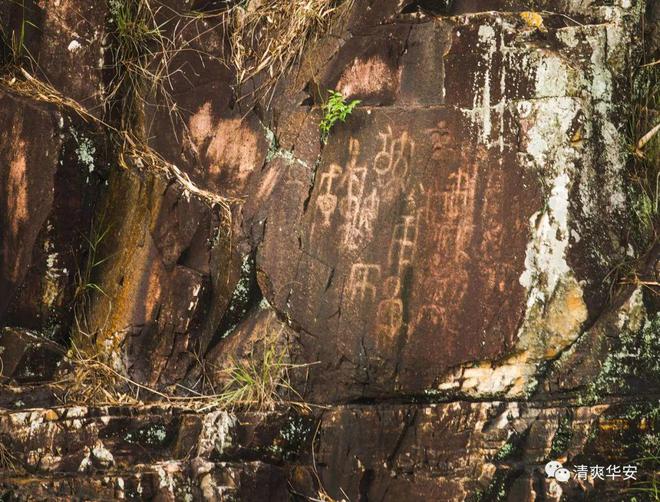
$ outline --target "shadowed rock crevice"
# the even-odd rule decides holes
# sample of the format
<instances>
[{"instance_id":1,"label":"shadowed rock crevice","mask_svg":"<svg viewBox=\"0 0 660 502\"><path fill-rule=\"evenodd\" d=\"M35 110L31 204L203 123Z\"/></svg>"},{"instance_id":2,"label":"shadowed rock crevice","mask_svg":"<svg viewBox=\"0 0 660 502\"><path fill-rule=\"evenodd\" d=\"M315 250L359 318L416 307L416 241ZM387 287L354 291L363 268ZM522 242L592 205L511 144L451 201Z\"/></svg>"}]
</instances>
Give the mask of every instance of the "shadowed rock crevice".
<instances>
[{"instance_id":1,"label":"shadowed rock crevice","mask_svg":"<svg viewBox=\"0 0 660 502\"><path fill-rule=\"evenodd\" d=\"M401 11L401 14L418 14L416 13L431 15L446 15L451 13L452 4L452 0L415 0L406 3L404 7Z\"/></svg>"},{"instance_id":2,"label":"shadowed rock crevice","mask_svg":"<svg viewBox=\"0 0 660 502\"><path fill-rule=\"evenodd\" d=\"M246 319L250 311L258 307L263 298L257 279L257 272L254 255L250 254L243 257L240 270L241 274L229 301L226 311L213 338L209 344L209 350L212 350L216 344L231 334L242 321Z\"/></svg>"}]
</instances>

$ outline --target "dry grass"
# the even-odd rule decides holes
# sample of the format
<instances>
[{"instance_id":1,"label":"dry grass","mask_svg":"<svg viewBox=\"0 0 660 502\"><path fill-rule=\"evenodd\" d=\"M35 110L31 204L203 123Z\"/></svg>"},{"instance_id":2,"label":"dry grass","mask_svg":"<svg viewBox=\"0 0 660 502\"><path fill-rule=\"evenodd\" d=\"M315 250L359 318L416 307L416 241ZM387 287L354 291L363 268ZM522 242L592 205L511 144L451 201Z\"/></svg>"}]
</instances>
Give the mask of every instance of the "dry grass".
<instances>
[{"instance_id":1,"label":"dry grass","mask_svg":"<svg viewBox=\"0 0 660 502\"><path fill-rule=\"evenodd\" d=\"M133 130L142 117L143 105L149 95L156 94L162 86L163 80L168 74L168 52L169 41L164 37L162 27L156 21L157 10L152 9L150 2L143 0L109 0L109 20L111 41L109 46L113 76L107 88L105 100L110 108L117 107L115 114L122 130Z\"/></svg>"},{"instance_id":2,"label":"dry grass","mask_svg":"<svg viewBox=\"0 0 660 502\"><path fill-rule=\"evenodd\" d=\"M177 182L188 192L196 196L211 206L217 206L221 209L227 228L231 229L231 214L230 205L240 200L227 198L200 188L184 173L175 165L167 161L159 154L144 142L138 139L130 132L116 128L91 113L79 103L74 100L63 95L50 85L36 78L24 69L20 68L7 75L0 77L0 88L21 96L54 105L67 112L77 115L85 121L97 124L104 128L117 139L120 165L125 168L130 169L136 167L146 169L164 176Z\"/></svg>"},{"instance_id":3,"label":"dry grass","mask_svg":"<svg viewBox=\"0 0 660 502\"><path fill-rule=\"evenodd\" d=\"M60 397L64 403L92 405L139 405L146 401L158 401L199 412L215 409L222 409L234 411L270 411L282 406L294 406L308 411L307 406L290 384L289 371L302 366L287 363L288 350L273 338L264 348L262 357L244 362L234 361L224 372L228 377L220 393L202 394L180 386L189 396L171 395L140 383L128 377L105 362L100 354L92 354L79 350L74 344L67 356L67 361L73 369L56 383Z\"/></svg>"},{"instance_id":4,"label":"dry grass","mask_svg":"<svg viewBox=\"0 0 660 502\"><path fill-rule=\"evenodd\" d=\"M275 336L265 343L260 355L253 354L246 360L231 359L228 367L223 370L225 384L221 392L213 396L210 402L202 408L243 409L261 411L271 411L281 405L301 404L302 398L292 387L290 383L289 370L301 366L288 363L288 352L285 346L279 345ZM291 401L289 397L295 397L296 401Z\"/></svg>"},{"instance_id":5,"label":"dry grass","mask_svg":"<svg viewBox=\"0 0 660 502\"><path fill-rule=\"evenodd\" d=\"M293 63L300 57L306 45L314 41L327 32L334 22L350 9L354 0L275 0L271 1L251 0L244 5L238 4L223 15L227 16L231 50L230 61L237 73L237 80L240 84L263 72L268 77L264 85L270 85Z\"/></svg>"},{"instance_id":6,"label":"dry grass","mask_svg":"<svg viewBox=\"0 0 660 502\"><path fill-rule=\"evenodd\" d=\"M316 480L316 489L317 493L315 497L305 496L305 498L311 502L350 502L349 498L341 486L340 488L342 499L336 499L329 494L326 490L323 483L317 467L316 454L318 435L322 422L318 421L317 426L312 441L312 447L311 451L312 461L312 471Z\"/></svg>"},{"instance_id":7,"label":"dry grass","mask_svg":"<svg viewBox=\"0 0 660 502\"><path fill-rule=\"evenodd\" d=\"M54 385L60 390L60 398L64 403L71 404L98 405L136 405L141 404L139 393L130 385L131 381L102 361L99 355L95 354L90 355L78 349L74 343L67 356L67 361L73 369Z\"/></svg>"},{"instance_id":8,"label":"dry grass","mask_svg":"<svg viewBox=\"0 0 660 502\"><path fill-rule=\"evenodd\" d=\"M0 77L0 88L19 96L54 105L61 109L74 113L87 122L95 122L100 123L108 127L102 120L92 114L76 101L63 95L51 85L35 77L25 69L20 67L13 67Z\"/></svg>"},{"instance_id":9,"label":"dry grass","mask_svg":"<svg viewBox=\"0 0 660 502\"><path fill-rule=\"evenodd\" d=\"M176 56L184 52L200 52L190 46L201 34L189 41L183 34L193 20L187 18L156 1L144 0L109 0L110 52L112 78L107 87L104 99L108 113L123 131L130 131L133 137L143 137L145 133L144 116L145 107L149 106L167 111L174 132L187 127L172 96L174 88L172 80L177 73L183 73L182 68L176 67L173 62Z\"/></svg>"},{"instance_id":10,"label":"dry grass","mask_svg":"<svg viewBox=\"0 0 660 502\"><path fill-rule=\"evenodd\" d=\"M188 174L182 171L175 165L167 161L153 149L127 132L120 132L119 137L122 144L119 159L122 166L128 168L135 166L142 168L147 167L164 174L170 179L174 179L186 191L204 201L212 207L220 207L225 228L231 234L231 205L241 202L241 199L224 197L199 187L189 178Z\"/></svg>"},{"instance_id":11,"label":"dry grass","mask_svg":"<svg viewBox=\"0 0 660 502\"><path fill-rule=\"evenodd\" d=\"M0 471L10 471L15 472L20 469L18 460L15 455L13 455L11 451L4 443L0 438Z\"/></svg>"},{"instance_id":12,"label":"dry grass","mask_svg":"<svg viewBox=\"0 0 660 502\"><path fill-rule=\"evenodd\" d=\"M121 130L144 130L141 117L145 104L167 109L174 129L186 127L171 93L174 89L172 79L177 73L185 78L185 70L175 64L177 54L188 52L217 61L222 60L235 70L238 85L258 75L265 76L256 92L273 87L276 81L302 54L306 46L328 32L333 25L350 9L354 0L246 0L237 2L231 7L209 12L178 12L156 0L110 0L112 69L114 74L105 99L121 118ZM224 25L229 41L229 54L210 54L194 47L195 43L219 25ZM190 37L188 28L200 20L215 22Z\"/></svg>"}]
</instances>

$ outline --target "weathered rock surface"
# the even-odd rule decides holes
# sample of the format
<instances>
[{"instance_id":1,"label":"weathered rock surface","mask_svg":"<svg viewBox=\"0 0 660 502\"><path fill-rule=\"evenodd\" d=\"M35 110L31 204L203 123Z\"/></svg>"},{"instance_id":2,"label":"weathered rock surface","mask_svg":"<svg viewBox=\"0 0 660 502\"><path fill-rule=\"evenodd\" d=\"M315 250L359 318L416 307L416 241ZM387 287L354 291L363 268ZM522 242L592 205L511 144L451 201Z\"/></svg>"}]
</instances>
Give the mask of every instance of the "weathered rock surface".
<instances>
[{"instance_id":1,"label":"weathered rock surface","mask_svg":"<svg viewBox=\"0 0 660 502\"><path fill-rule=\"evenodd\" d=\"M626 464L657 449L660 330L657 294L659 248L651 248L630 287L614 288L612 271L645 252L631 236L633 201L626 181L628 76L638 55L645 2L505 1L356 1L330 34L314 42L271 92L251 94L266 76L236 88L232 68L221 63L230 27L214 18L193 15L187 2L173 0L155 14L167 36L187 47L170 60L169 103L142 109L145 142L184 174L169 177L151 166L146 155L123 156L114 130L44 101L0 90L0 119L8 133L0 136L0 493L10 500L429 500L618 500L631 480L557 482L544 475L545 462L556 459L568 466ZM100 115L111 76L112 18L104 2L31 2L27 46L54 88ZM234 364L260 358L271 339L288 351L291 384L312 409L235 412L186 408L177 397L222 389ZM74 345L137 385L145 405L72 404L64 376L71 369L65 351ZM319 140L320 106L328 88L361 102L345 123L335 125L326 145ZM12 1L0 10L3 34L20 25L21 7ZM233 199L231 227L222 208L203 196L202 191ZM641 462L639 475L647 479L655 467ZM167 20L175 13L192 14L178 24ZM194 2L193 9L210 9L215 3Z\"/></svg>"},{"instance_id":2,"label":"weathered rock surface","mask_svg":"<svg viewBox=\"0 0 660 502\"><path fill-rule=\"evenodd\" d=\"M43 381L51 381L62 364L64 349L59 345L32 333L26 330L3 328L0 332L0 356L2 360L2 365L0 369L0 376L19 384L28 384Z\"/></svg>"},{"instance_id":3,"label":"weathered rock surface","mask_svg":"<svg viewBox=\"0 0 660 502\"><path fill-rule=\"evenodd\" d=\"M30 102L2 93L0 97L0 118L7 132L0 139L0 247L0 320L3 325L13 325L39 330L48 338L69 336L63 332L71 322L70 308L74 293L74 276L81 271L85 237L89 233L92 217L92 202L97 195L105 163L99 159L101 148L96 142L95 131L79 121L63 115L53 108Z\"/></svg>"},{"instance_id":4,"label":"weathered rock surface","mask_svg":"<svg viewBox=\"0 0 660 502\"><path fill-rule=\"evenodd\" d=\"M82 3L71 0L60 0L56 2L47 2L26 0L20 2L4 1L0 9L0 24L6 34L15 33L14 47L18 49L19 57L32 59L35 63L30 66L44 79L69 97L81 103L100 116L104 88L103 74L106 56L104 44L106 18L108 11L106 2L88 2Z\"/></svg>"},{"instance_id":5,"label":"weathered rock surface","mask_svg":"<svg viewBox=\"0 0 660 502\"><path fill-rule=\"evenodd\" d=\"M602 311L605 300L604 278L615 261L624 255L625 199L620 175L625 164L617 143L614 97L615 77L627 39L626 12L614 9L596 24L561 26L538 39L538 30L527 26L519 14L468 14L448 19L395 17L391 22L348 40L321 72L321 88L336 88L364 102L347 125L337 129L315 164L310 158L278 160L257 190L279 189L270 198L287 200L245 217L260 238L257 258L261 289L273 307L300 326L308 360L323 361L312 371L317 391L331 399L371 398L394 393L413 394L450 385L468 393L506 393L519 396L528 389L538 364L553 358L576 339L583 325ZM472 367L496 362L505 369L472 379ZM310 185L310 196L301 196L301 185ZM613 66L594 68L605 59ZM425 82L427 71L436 81Z\"/></svg>"},{"instance_id":6,"label":"weathered rock surface","mask_svg":"<svg viewBox=\"0 0 660 502\"><path fill-rule=\"evenodd\" d=\"M441 404L340 406L321 414L314 460L309 458L316 418L287 414L230 414L222 411L199 415L167 406L143 408L117 408L57 407L48 409L5 412L0 419L2 446L21 455L6 458L19 468L0 481L9 496L22 500L47 497L109 498L181 500L187 497L197 500L286 500L290 493L311 498L323 492L338 499L419 500L478 500L503 490L509 498L492 500L577 500L595 487L578 481L562 484L547 479L542 469L548 459L570 460L575 463L627 462L634 450L621 445L623 435L640 438L649 428L643 418L620 418L632 403L586 406L568 402L456 402ZM616 500L623 482L595 483L606 500Z\"/></svg>"}]
</instances>

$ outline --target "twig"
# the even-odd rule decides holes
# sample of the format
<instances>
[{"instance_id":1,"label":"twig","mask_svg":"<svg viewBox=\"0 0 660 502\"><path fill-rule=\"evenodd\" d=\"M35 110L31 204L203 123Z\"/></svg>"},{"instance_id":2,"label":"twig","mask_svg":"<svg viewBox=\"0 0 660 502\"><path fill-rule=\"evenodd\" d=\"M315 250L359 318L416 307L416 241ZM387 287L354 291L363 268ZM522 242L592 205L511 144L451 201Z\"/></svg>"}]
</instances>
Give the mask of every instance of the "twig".
<instances>
[{"instance_id":1,"label":"twig","mask_svg":"<svg viewBox=\"0 0 660 502\"><path fill-rule=\"evenodd\" d=\"M638 141L637 145L637 149L641 151L644 147L660 130L660 123L659 123L655 126L649 131Z\"/></svg>"}]
</instances>

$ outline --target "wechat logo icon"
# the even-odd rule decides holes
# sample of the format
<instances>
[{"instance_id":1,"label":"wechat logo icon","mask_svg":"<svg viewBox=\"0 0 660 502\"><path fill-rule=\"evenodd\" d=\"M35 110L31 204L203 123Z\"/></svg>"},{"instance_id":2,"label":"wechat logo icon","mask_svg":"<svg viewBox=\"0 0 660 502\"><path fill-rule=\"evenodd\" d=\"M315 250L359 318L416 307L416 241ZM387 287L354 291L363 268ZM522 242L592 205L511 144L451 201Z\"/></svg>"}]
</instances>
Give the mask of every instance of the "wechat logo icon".
<instances>
[{"instance_id":1,"label":"wechat logo icon","mask_svg":"<svg viewBox=\"0 0 660 502\"><path fill-rule=\"evenodd\" d=\"M545 466L545 470L546 474L549 478L553 478L560 482L567 482L570 478L570 471L562 466L561 462L555 461L549 461Z\"/></svg>"}]
</instances>

